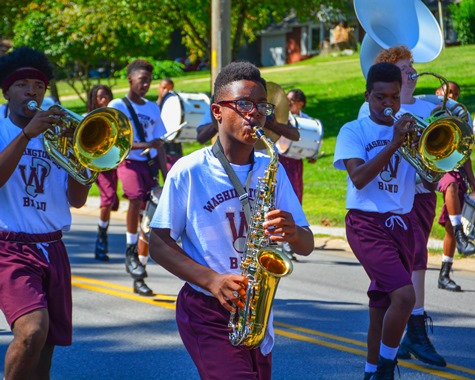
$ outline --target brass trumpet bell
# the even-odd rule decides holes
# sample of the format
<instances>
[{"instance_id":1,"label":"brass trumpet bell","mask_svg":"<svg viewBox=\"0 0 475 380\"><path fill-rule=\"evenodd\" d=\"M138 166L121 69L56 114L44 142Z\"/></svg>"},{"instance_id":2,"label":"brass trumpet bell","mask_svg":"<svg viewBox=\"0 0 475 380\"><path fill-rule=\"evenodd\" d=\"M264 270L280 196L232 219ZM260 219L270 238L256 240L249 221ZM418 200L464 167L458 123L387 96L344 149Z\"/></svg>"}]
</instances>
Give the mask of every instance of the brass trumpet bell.
<instances>
[{"instance_id":1,"label":"brass trumpet bell","mask_svg":"<svg viewBox=\"0 0 475 380\"><path fill-rule=\"evenodd\" d=\"M54 109L62 111L66 114L60 117L52 128L43 133L43 142L46 150L53 161L65 170L78 182L85 185L93 183L100 172L114 169L123 161L130 151L133 141L133 130L130 121L126 115L120 111L107 107L96 109L83 118L79 115L59 105L53 105L47 110ZM28 109L42 111L34 100L28 102ZM70 130L73 135L72 139L66 137L61 134L64 130Z\"/></svg>"},{"instance_id":2,"label":"brass trumpet bell","mask_svg":"<svg viewBox=\"0 0 475 380\"><path fill-rule=\"evenodd\" d=\"M78 126L75 131L73 139L73 144L75 155L81 164L91 170L100 172L110 170L118 166L129 152L132 142L132 131L129 119L122 113L116 109L104 107L93 111L84 118Z\"/></svg>"},{"instance_id":3,"label":"brass trumpet bell","mask_svg":"<svg viewBox=\"0 0 475 380\"><path fill-rule=\"evenodd\" d=\"M438 172L446 172L451 171L461 166L470 155L474 144L473 135L468 124L453 116L446 116L431 123L425 128L420 138L419 145L419 152L421 159L428 169Z\"/></svg>"}]
</instances>

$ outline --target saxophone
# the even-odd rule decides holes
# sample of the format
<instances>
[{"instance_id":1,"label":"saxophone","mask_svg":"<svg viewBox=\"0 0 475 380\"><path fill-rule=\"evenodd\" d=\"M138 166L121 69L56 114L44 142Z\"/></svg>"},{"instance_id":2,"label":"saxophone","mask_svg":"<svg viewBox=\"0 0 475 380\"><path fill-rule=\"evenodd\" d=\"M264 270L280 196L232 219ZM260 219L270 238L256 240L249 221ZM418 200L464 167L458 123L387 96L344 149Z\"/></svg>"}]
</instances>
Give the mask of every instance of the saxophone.
<instances>
[{"instance_id":1,"label":"saxophone","mask_svg":"<svg viewBox=\"0 0 475 380\"><path fill-rule=\"evenodd\" d=\"M241 274L248 279L244 308L240 309L235 306L236 311L231 312L229 326L232 330L229 335L230 343L235 346L242 345L250 349L257 347L264 338L273 301L280 278L291 273L293 266L291 260L283 253L269 247L270 239L266 236L263 226L266 213L274 208L274 195L278 165L278 157L273 144L265 135L262 129L255 128L255 134L266 146L270 158L270 162L266 169L263 177L259 177L256 192L251 219L249 223L244 251L240 266Z\"/></svg>"}]
</instances>

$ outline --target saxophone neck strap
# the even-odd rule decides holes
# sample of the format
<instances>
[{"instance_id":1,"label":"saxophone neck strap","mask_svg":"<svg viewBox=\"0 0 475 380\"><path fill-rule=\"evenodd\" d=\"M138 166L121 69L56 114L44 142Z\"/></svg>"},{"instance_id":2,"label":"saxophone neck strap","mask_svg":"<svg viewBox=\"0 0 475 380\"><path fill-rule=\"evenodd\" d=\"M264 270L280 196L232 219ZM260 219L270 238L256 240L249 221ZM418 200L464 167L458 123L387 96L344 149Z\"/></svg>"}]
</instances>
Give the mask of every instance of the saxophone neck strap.
<instances>
[{"instance_id":1,"label":"saxophone neck strap","mask_svg":"<svg viewBox=\"0 0 475 380\"><path fill-rule=\"evenodd\" d=\"M243 187L231 165L225 155L218 136L215 143L212 148L213 153L221 163L228 176L239 195L239 199L243 207L244 212L248 223L249 224L251 217L251 211L247 189L249 189L251 180L254 163L254 153L252 157L251 167L248 174L246 182L246 188Z\"/></svg>"}]
</instances>

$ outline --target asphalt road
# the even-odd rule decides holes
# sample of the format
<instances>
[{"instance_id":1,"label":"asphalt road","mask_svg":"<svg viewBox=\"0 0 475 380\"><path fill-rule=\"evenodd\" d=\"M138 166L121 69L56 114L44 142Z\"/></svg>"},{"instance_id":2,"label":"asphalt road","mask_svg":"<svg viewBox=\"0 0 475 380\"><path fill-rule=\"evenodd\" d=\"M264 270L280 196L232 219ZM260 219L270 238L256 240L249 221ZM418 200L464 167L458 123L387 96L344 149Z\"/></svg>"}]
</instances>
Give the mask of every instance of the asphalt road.
<instances>
[{"instance_id":1,"label":"asphalt road","mask_svg":"<svg viewBox=\"0 0 475 380\"><path fill-rule=\"evenodd\" d=\"M107 264L93 260L97 212L74 214L72 231L65 234L73 270L74 340L72 347L56 347L52 371L52 380L135 379L200 379L193 364L181 343L174 320L174 300L183 283L153 262L147 267L149 275L147 282L156 294L150 298L134 295L131 288L132 282L124 270L125 225L122 217L114 219L110 228L111 261ZM316 240L316 249L309 257L303 258L294 264L294 272L280 282L274 304L276 337L276 343L273 353L273 379L363 379L367 322L366 274L341 239L323 238ZM464 270L464 262L456 263L455 279L464 289L464 293L451 293L437 288L438 265L432 264L427 274L426 309L434 320L434 332L429 334L435 346L449 364L447 368L432 367L415 360L400 361L399 366L401 379L475 379L475 272ZM0 355L2 358L13 335L0 314Z\"/></svg>"}]
</instances>

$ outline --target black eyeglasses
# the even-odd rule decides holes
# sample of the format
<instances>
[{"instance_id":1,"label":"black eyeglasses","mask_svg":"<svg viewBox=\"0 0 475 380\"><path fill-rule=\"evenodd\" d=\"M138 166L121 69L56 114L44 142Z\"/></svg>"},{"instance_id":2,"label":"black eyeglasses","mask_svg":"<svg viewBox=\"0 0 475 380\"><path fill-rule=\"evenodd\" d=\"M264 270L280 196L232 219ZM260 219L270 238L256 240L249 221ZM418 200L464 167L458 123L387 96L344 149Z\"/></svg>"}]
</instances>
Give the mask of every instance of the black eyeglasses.
<instances>
[{"instance_id":1,"label":"black eyeglasses","mask_svg":"<svg viewBox=\"0 0 475 380\"><path fill-rule=\"evenodd\" d=\"M216 103L222 105L230 104L230 103L234 104L239 112L244 112L248 113L252 111L256 106L258 113L264 116L271 116L274 111L275 105L270 103L264 102L254 103L253 101L245 100L225 100Z\"/></svg>"}]
</instances>

